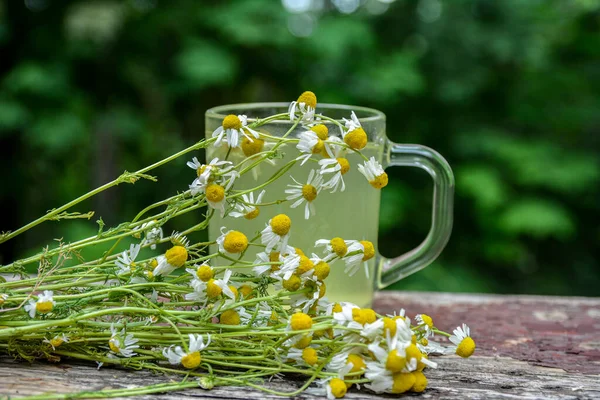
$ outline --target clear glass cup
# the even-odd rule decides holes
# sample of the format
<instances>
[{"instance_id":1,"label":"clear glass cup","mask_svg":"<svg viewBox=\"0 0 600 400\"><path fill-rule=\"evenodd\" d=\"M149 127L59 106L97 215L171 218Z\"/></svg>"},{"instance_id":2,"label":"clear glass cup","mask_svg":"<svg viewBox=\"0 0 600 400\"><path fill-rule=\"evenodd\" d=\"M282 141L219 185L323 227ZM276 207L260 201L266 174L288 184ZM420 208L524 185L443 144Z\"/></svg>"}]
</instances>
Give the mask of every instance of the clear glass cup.
<instances>
[{"instance_id":1,"label":"clear glass cup","mask_svg":"<svg viewBox=\"0 0 600 400\"><path fill-rule=\"evenodd\" d=\"M393 166L409 166L421 168L428 172L433 181L433 205L430 231L424 241L416 248L395 258L388 258L378 255L367 262L367 272L361 267L353 277L346 276L342 260L332 263L330 276L326 280L327 296L330 301L350 301L360 306L367 306L371 304L374 292L422 269L436 259L446 245L452 230L454 181L452 170L444 158L434 150L424 146L412 144L399 144L391 142L386 135L385 115L378 110L361 107L327 104L318 104L316 112L334 119L350 118L351 111L355 112L368 136L368 144L362 151L366 157L375 157L385 168ZM285 212L292 220L290 245L301 249L309 256L312 252L321 255L321 249L315 252L314 243L317 239L330 239L338 236L345 239L370 240L377 249L380 191L371 186L356 167L363 162L361 157L351 152L347 156L352 167L344 176L346 191L332 194L323 190L314 201L317 214L306 220L304 216L304 207L290 208L291 202L285 202L260 208L260 215L252 220L227 216L221 218L215 213L209 224L209 238L219 237L221 226L243 232L250 238L255 238L273 216ZM255 119L287 112L289 103L254 103L217 106L206 111L206 137L210 138L214 130L221 125L224 117L230 114L247 116L249 124ZM258 170L246 174L235 182L235 189L248 189L256 187L270 178L285 164L300 155L294 145L282 146L280 158L274 159L272 165L266 162L262 163ZM308 161L304 166L297 164L275 181L268 185L262 204L286 198L285 190L288 184L294 184L292 177L301 183L305 183L311 169L319 169L319 164ZM246 158L241 149L231 149L223 146L207 148L207 158L227 159L236 163ZM273 136L281 136L291 128L293 122L277 120L264 125L258 129ZM333 124L327 123L330 135L341 136L339 128ZM298 127L287 137L295 137L307 128ZM254 261L254 254L247 254L246 261Z\"/></svg>"}]
</instances>

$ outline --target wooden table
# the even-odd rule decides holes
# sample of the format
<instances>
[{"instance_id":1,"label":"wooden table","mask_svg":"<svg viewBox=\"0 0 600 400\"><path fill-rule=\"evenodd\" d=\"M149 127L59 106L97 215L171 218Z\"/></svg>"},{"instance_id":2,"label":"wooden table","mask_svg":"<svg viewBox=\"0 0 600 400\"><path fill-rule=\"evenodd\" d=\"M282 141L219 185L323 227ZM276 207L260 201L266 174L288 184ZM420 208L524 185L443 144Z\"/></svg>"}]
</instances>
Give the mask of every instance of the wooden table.
<instances>
[{"instance_id":1,"label":"wooden table","mask_svg":"<svg viewBox=\"0 0 600 400\"><path fill-rule=\"evenodd\" d=\"M381 313L390 313L402 307L408 310L409 315L425 312L432 316L437 326L447 330L463 321L469 324L477 344L476 355L466 360L453 356L438 357L439 369L428 370L429 388L423 393L409 395L415 398L468 399L600 399L600 298L447 294L419 292L383 292L377 297L374 309ZM169 382L172 377L142 372L134 372L105 367L99 370L93 366L76 363L51 364L40 362L32 364L21 363L5 358L0 360L0 398L16 398L28 395L47 393L72 393L85 390L96 390L143 386L154 383ZM268 399L278 397L248 388L223 387L210 390L195 389L141 397L150 399L213 398ZM275 379L268 384L277 390L292 391L300 382ZM351 390L345 398L386 398L395 396L379 396ZM296 398L315 398L306 393Z\"/></svg>"}]
</instances>

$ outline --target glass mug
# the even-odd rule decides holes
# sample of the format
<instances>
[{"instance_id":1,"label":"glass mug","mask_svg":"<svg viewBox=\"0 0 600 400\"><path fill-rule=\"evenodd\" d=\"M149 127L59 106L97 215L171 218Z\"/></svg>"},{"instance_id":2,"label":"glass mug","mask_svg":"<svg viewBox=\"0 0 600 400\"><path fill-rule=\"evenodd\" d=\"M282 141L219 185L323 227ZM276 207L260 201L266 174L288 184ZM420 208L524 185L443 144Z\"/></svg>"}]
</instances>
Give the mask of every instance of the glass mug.
<instances>
[{"instance_id":1,"label":"glass mug","mask_svg":"<svg viewBox=\"0 0 600 400\"><path fill-rule=\"evenodd\" d=\"M418 167L428 172L434 182L432 220L430 231L424 241L416 248L400 256L389 259L378 254L368 261L369 278L362 267L351 277L344 273L344 261L338 260L332 263L330 275L325 281L328 301L349 301L363 307L371 304L374 292L422 269L436 259L446 245L452 229L454 180L452 170L444 158L434 150L421 145L392 143L386 136L385 115L378 110L344 105L318 104L315 112L334 119L350 118L351 112L355 112L368 136L368 145L360 151L368 158L373 157L385 168L392 166L407 166ZM322 248L314 249L316 239L329 239L340 237L346 240L369 240L377 247L380 190L373 188L356 167L364 161L359 155L351 151L346 156L352 168L344 175L345 191L333 193L323 189L313 202L317 212L308 219L304 219L304 204L292 209L290 200L279 204L260 207L260 215L252 220L227 216L221 218L218 212L214 213L209 225L209 238L218 238L222 226L245 233L250 240L262 231L273 216L283 213L289 216L292 222L289 245L302 249L309 258L311 253L322 255ZM217 106L206 111L206 137L210 138L214 130L220 126L225 116L231 114L248 116L248 125L255 119L287 112L289 103L254 103ZM284 165L300 155L294 144L284 144L278 148L282 154L273 160L273 166L268 162L261 163L255 172L248 172L235 181L235 190L251 189L265 182ZM311 169L319 170L319 165L310 161L302 166L298 163L276 180L265 187L266 193L260 203L267 203L286 198L285 190L288 184L294 184L292 177L301 183L305 183ZM206 149L208 161L216 157L236 163L246 158L240 148L229 150L225 143L221 148L212 146ZM270 122L256 129L272 136L281 136L290 129L293 124L289 119ZM324 122L329 129L329 135L341 136L339 128L333 124ZM244 260L252 262L259 247L251 248ZM288 137L295 137L305 129L299 124Z\"/></svg>"}]
</instances>

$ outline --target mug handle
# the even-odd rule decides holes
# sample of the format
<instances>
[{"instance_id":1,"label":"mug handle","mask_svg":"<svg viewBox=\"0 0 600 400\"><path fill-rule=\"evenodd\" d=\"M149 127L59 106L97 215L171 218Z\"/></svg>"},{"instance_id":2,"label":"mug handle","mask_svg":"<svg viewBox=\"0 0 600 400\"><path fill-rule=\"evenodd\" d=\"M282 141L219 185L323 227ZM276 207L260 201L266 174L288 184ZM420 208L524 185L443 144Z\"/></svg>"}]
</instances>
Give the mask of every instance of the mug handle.
<instances>
[{"instance_id":1,"label":"mug handle","mask_svg":"<svg viewBox=\"0 0 600 400\"><path fill-rule=\"evenodd\" d=\"M444 158L436 151L426 146L411 144L397 144L387 140L386 149L384 156L384 167L391 166L407 166L418 167L426 171L433 180L433 204L431 226L428 235L418 247L400 256L389 259L379 255L379 260L375 283L377 289L382 289L424 268L434 261L443 250L449 239L452 230L453 216L454 177L450 166Z\"/></svg>"}]
</instances>

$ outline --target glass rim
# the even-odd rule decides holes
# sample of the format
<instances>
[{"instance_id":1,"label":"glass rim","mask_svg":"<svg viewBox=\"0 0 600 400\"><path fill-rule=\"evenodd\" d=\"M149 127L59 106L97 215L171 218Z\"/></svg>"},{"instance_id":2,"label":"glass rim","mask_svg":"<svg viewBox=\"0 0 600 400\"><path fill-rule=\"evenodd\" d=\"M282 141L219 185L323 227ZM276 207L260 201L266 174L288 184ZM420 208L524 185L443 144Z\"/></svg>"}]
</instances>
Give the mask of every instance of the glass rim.
<instances>
[{"instance_id":1,"label":"glass rim","mask_svg":"<svg viewBox=\"0 0 600 400\"><path fill-rule=\"evenodd\" d=\"M242 109L249 111L253 109L268 108L282 108L285 112L289 109L290 102L258 102L256 103L242 103L222 105L209 108L205 113L205 118L215 118L221 120L230 114L235 114L235 109ZM381 111L368 107L326 103L318 103L316 112L327 114L326 109L335 110L345 110L349 112L347 118L349 119L351 111L362 114L369 115L365 117L357 116L360 122L374 122L380 120L385 120L385 114ZM294 121L286 120L275 120L268 123L281 123L290 124ZM254 121L258 119L248 116L248 121ZM342 119L335 120L343 123Z\"/></svg>"}]
</instances>

